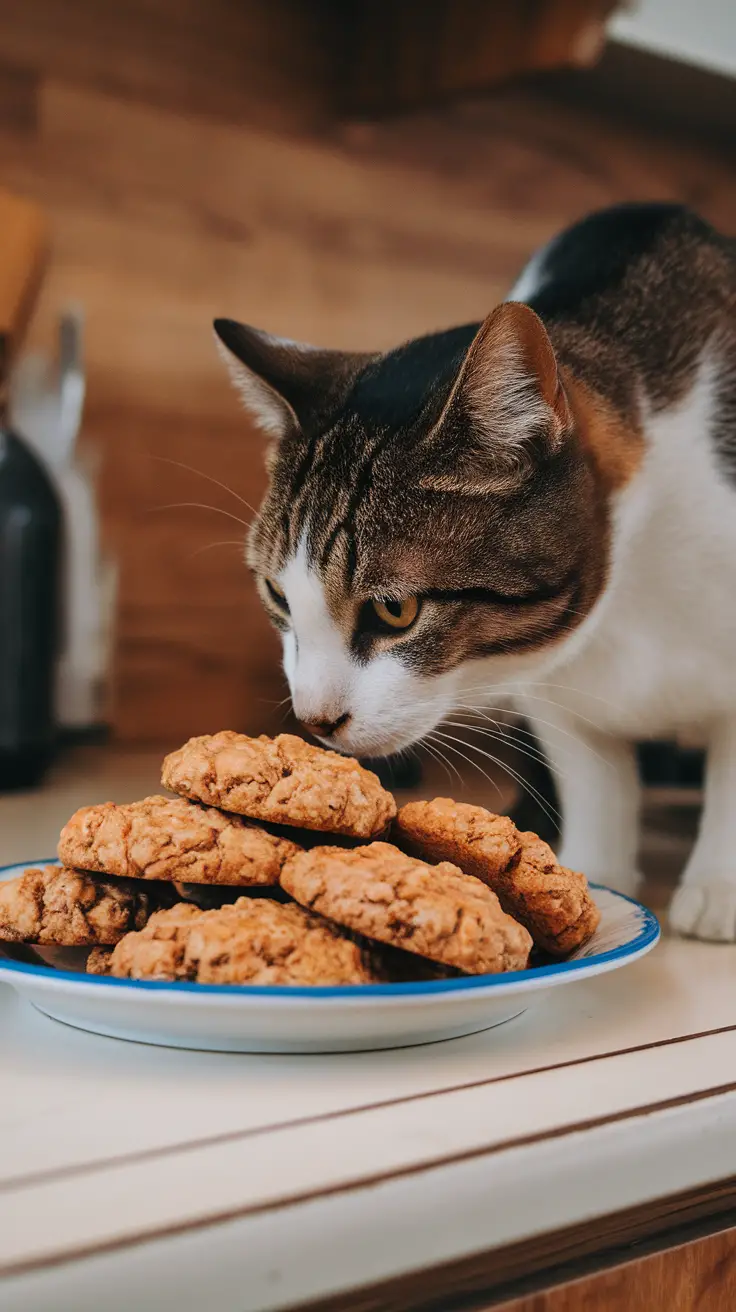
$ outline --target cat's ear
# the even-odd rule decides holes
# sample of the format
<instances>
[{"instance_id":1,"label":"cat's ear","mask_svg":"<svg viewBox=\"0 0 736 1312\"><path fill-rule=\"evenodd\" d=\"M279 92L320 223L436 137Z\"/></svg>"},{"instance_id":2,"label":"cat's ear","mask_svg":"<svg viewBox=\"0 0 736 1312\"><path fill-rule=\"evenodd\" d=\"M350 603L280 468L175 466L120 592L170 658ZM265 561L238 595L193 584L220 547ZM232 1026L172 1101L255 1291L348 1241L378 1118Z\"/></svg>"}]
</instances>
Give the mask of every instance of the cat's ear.
<instances>
[{"instance_id":1,"label":"cat's ear","mask_svg":"<svg viewBox=\"0 0 736 1312\"><path fill-rule=\"evenodd\" d=\"M233 320L220 318L214 321L217 343L233 382L254 422L272 439L278 440L292 427L308 429L338 404L346 394L354 377L372 356L324 350L302 343L278 337Z\"/></svg>"},{"instance_id":2,"label":"cat's ear","mask_svg":"<svg viewBox=\"0 0 736 1312\"><path fill-rule=\"evenodd\" d=\"M553 455L561 446L572 425L571 412L558 369L555 353L542 321L526 304L508 301L495 309L482 325L467 352L435 430L438 435L444 431L452 441L452 432L463 435L455 478L467 486L499 486L520 483L540 460Z\"/></svg>"}]
</instances>

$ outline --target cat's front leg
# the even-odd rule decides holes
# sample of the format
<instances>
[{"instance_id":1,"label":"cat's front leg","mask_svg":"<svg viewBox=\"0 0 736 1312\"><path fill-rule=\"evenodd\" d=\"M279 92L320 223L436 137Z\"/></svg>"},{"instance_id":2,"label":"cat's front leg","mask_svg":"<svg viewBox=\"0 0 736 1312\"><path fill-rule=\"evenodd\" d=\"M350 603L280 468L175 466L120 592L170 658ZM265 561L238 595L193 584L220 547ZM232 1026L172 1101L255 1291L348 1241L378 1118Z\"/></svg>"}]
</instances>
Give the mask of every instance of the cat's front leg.
<instances>
[{"instance_id":1,"label":"cat's front leg","mask_svg":"<svg viewBox=\"0 0 736 1312\"><path fill-rule=\"evenodd\" d=\"M677 932L712 941L736 942L736 715L726 717L709 733L704 805L698 838L670 907L670 923Z\"/></svg>"},{"instance_id":2,"label":"cat's front leg","mask_svg":"<svg viewBox=\"0 0 736 1312\"><path fill-rule=\"evenodd\" d=\"M543 748L554 775L562 810L562 837L558 856L561 864L584 873L593 882L601 883L630 895L635 894L639 881L637 866L639 804L640 792L635 752L632 744L591 728L580 717L556 704L552 698L529 696L518 700Z\"/></svg>"}]
</instances>

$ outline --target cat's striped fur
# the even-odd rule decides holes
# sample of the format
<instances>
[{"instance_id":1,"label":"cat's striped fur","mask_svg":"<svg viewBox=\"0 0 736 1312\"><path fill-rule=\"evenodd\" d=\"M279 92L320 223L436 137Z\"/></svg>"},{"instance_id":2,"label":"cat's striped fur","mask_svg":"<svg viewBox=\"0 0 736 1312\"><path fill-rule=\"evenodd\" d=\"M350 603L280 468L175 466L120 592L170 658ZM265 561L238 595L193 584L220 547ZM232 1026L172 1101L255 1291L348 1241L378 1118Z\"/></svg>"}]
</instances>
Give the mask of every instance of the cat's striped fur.
<instances>
[{"instance_id":1,"label":"cat's striped fur","mask_svg":"<svg viewBox=\"0 0 736 1312\"><path fill-rule=\"evenodd\" d=\"M252 531L247 555L267 607L284 635L285 665L296 712L333 746L373 756L417 742L454 709L513 695L530 718L556 772L565 815L563 860L600 879L631 890L635 879L637 789L632 740L696 725L710 736L713 748L703 831L675 905L675 924L706 937L736 938L736 811L730 800L736 769L736 247L683 207L666 204L618 207L583 220L534 257L509 297L485 322L424 337L386 354L352 355L304 347L222 319L215 324L250 409L271 437L270 486Z\"/></svg>"}]
</instances>

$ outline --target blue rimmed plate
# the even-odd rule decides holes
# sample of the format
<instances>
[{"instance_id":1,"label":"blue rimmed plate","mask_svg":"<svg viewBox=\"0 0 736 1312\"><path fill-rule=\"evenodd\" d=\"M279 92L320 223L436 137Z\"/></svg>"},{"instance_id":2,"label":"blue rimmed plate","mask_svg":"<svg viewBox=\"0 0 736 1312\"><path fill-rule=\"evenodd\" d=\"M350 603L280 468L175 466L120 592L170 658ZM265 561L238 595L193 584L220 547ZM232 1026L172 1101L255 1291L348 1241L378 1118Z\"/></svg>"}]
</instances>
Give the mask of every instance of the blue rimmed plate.
<instances>
[{"instance_id":1,"label":"blue rimmed plate","mask_svg":"<svg viewBox=\"0 0 736 1312\"><path fill-rule=\"evenodd\" d=\"M299 1053L354 1051L408 1046L466 1035L494 1027L519 1015L551 989L625 966L654 948L660 933L657 919L639 903L598 885L592 891L601 912L601 923L594 937L576 954L565 962L502 975L465 977L424 983L319 988L293 987L221 986L124 981L84 974L85 951L54 949L25 950L0 944L0 978L47 1016L85 1030L122 1039L168 1046L223 1051ZM44 860L0 869L0 879L12 879L29 866L54 864Z\"/></svg>"}]
</instances>

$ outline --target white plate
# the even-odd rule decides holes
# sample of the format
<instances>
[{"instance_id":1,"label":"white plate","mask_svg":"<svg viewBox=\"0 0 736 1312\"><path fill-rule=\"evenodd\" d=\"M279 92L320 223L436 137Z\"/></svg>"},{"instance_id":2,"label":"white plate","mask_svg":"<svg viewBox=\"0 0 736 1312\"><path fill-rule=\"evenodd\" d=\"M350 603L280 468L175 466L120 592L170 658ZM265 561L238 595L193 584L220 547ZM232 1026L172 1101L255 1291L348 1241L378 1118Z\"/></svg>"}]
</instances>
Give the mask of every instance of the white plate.
<instances>
[{"instance_id":1,"label":"white plate","mask_svg":"<svg viewBox=\"0 0 736 1312\"><path fill-rule=\"evenodd\" d=\"M44 1014L81 1029L123 1039L168 1046L223 1051L301 1053L352 1051L416 1045L487 1030L519 1015L551 989L625 966L654 948L660 933L657 919L640 904L601 886L591 888L602 915L598 931L578 954L564 962L496 976L474 976L423 983L339 987L227 986L126 981L83 974L86 952L21 948L0 943L0 981L7 982ZM12 879L29 866L45 866L51 861L0 868L0 879ZM18 955L31 957L37 952L46 965L17 959Z\"/></svg>"}]
</instances>

